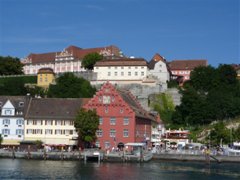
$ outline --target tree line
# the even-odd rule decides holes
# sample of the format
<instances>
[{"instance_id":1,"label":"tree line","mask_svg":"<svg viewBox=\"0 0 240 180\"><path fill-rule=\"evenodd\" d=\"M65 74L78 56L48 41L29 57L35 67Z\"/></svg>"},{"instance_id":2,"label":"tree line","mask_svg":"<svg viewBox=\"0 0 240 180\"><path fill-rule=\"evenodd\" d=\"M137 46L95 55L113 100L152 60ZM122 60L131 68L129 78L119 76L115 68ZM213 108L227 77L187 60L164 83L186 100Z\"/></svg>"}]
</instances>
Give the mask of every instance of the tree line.
<instances>
[{"instance_id":1,"label":"tree line","mask_svg":"<svg viewBox=\"0 0 240 180\"><path fill-rule=\"evenodd\" d=\"M198 67L193 70L190 75L190 81L186 82L184 86L180 91L182 95L181 104L175 108L175 111L172 118L172 123L177 124L181 124L186 126L199 125L209 124L214 121L228 119L236 117L240 115L240 82L236 79L237 75L235 69L230 65L220 65L216 68L210 66L204 67Z\"/></svg>"}]
</instances>

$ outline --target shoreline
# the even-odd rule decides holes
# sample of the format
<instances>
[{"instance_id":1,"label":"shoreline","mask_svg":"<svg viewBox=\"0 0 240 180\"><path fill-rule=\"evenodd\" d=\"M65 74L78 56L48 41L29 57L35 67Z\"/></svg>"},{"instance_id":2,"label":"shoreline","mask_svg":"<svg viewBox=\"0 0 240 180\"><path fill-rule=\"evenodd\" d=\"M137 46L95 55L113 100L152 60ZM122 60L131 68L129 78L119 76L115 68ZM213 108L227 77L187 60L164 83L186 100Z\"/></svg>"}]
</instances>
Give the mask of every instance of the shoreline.
<instances>
[{"instance_id":1,"label":"shoreline","mask_svg":"<svg viewBox=\"0 0 240 180\"><path fill-rule=\"evenodd\" d=\"M17 159L39 160L46 160L67 161L87 161L84 152L50 152L46 153L42 152L13 152L15 153L8 151L0 151L0 158ZM153 157L150 161L168 161L189 162L203 162L207 163L206 156L202 154L184 154L162 153L155 153L154 152ZM215 155L211 155L209 158L211 163L239 163L240 161L240 156ZM101 158L101 162L120 162L124 163L121 156L112 158L103 154L103 157Z\"/></svg>"}]
</instances>

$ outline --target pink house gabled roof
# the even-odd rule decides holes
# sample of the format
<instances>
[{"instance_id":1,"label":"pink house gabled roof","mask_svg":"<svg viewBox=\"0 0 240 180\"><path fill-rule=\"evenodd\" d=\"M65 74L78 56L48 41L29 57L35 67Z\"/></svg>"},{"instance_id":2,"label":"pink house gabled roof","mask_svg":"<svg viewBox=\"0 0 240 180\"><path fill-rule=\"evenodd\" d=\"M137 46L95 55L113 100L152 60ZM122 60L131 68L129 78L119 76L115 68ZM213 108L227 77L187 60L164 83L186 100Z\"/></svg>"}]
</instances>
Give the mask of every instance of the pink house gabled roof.
<instances>
[{"instance_id":1,"label":"pink house gabled roof","mask_svg":"<svg viewBox=\"0 0 240 180\"><path fill-rule=\"evenodd\" d=\"M172 62L168 62L170 63L168 64L170 69L173 70L192 70L197 67L202 66L206 66L208 65L207 60L173 60Z\"/></svg>"}]
</instances>

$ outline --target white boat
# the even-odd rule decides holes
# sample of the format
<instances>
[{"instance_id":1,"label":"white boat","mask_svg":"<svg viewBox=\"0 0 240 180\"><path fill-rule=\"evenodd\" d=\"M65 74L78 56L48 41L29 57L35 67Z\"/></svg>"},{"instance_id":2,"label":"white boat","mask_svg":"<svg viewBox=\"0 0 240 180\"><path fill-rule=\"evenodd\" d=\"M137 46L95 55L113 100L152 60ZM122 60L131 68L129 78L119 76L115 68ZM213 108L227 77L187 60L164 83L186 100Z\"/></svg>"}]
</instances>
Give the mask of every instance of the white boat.
<instances>
[{"instance_id":1,"label":"white boat","mask_svg":"<svg viewBox=\"0 0 240 180\"><path fill-rule=\"evenodd\" d=\"M124 155L125 160L128 161L137 161L141 162L145 161L143 162L149 161L151 160L153 156L152 152L148 150L145 143L127 143L126 142L125 147L127 150L125 154Z\"/></svg>"},{"instance_id":2,"label":"white boat","mask_svg":"<svg viewBox=\"0 0 240 180\"><path fill-rule=\"evenodd\" d=\"M240 142L234 142L232 146L229 148L228 149L228 155L233 156L231 155L236 156L240 156Z\"/></svg>"}]
</instances>

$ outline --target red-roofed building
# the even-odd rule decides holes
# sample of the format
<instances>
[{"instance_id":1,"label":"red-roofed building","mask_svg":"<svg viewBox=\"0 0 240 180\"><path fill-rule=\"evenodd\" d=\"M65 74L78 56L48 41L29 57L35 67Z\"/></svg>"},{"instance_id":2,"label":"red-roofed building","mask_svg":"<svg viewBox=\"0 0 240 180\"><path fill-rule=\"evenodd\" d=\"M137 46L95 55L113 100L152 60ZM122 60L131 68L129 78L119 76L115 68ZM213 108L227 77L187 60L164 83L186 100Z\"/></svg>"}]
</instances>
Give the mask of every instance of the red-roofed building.
<instances>
[{"instance_id":1,"label":"red-roofed building","mask_svg":"<svg viewBox=\"0 0 240 180\"><path fill-rule=\"evenodd\" d=\"M77 72L84 71L86 70L81 67L81 62L85 55L96 52L103 55L103 56L107 58L112 57L119 57L121 54L120 50L118 47L111 45L111 46L95 48L90 48L84 49L74 46L70 46L66 48L62 51L61 52L39 53L41 54L32 53L22 60L22 62L24 65L24 73L27 74L37 74L38 70L42 68L52 68L56 74L60 73L69 72Z\"/></svg>"},{"instance_id":2,"label":"red-roofed building","mask_svg":"<svg viewBox=\"0 0 240 180\"><path fill-rule=\"evenodd\" d=\"M151 137L152 125L156 124L160 121L159 116L151 114L143 109L141 105L137 101L135 98L129 91L116 89L113 85L108 82L107 81L95 95L83 108L90 109L96 109L97 113L100 117L99 122L99 129L97 132L97 138L96 145L105 149L110 149L114 147L117 148L118 143L139 142L151 142Z\"/></svg>"},{"instance_id":3,"label":"red-roofed building","mask_svg":"<svg viewBox=\"0 0 240 180\"><path fill-rule=\"evenodd\" d=\"M168 64L172 74L176 76L177 77L183 77L182 80L183 82L189 80L190 78L190 74L193 69L200 66L206 66L208 65L207 60L174 60Z\"/></svg>"}]
</instances>

